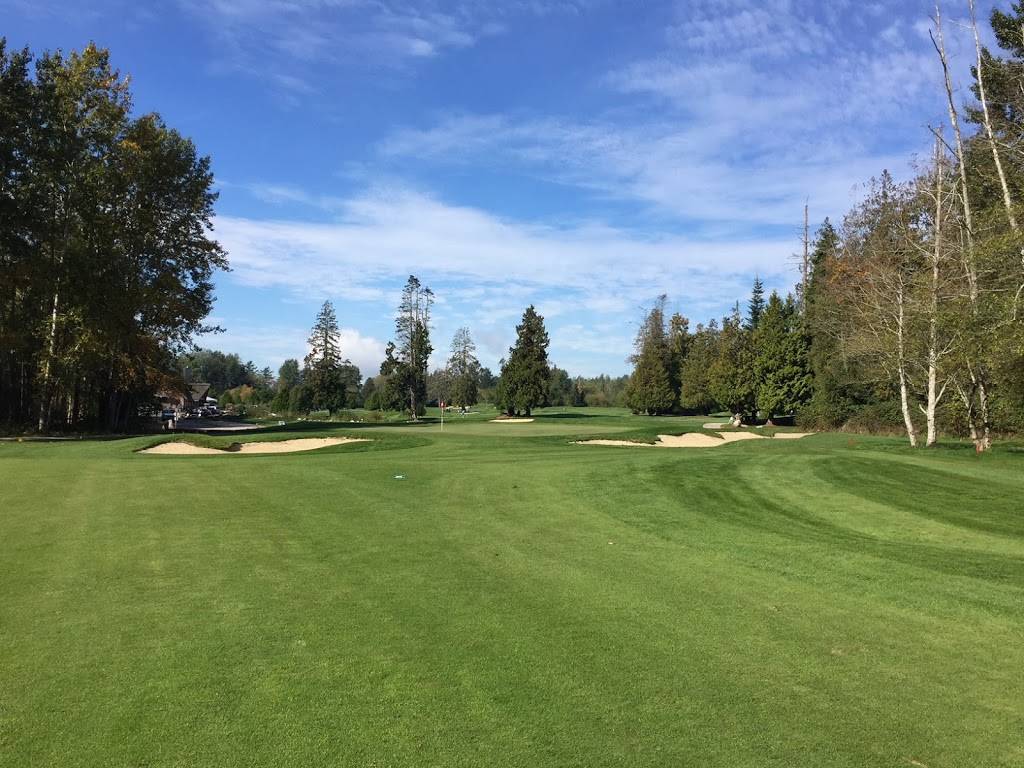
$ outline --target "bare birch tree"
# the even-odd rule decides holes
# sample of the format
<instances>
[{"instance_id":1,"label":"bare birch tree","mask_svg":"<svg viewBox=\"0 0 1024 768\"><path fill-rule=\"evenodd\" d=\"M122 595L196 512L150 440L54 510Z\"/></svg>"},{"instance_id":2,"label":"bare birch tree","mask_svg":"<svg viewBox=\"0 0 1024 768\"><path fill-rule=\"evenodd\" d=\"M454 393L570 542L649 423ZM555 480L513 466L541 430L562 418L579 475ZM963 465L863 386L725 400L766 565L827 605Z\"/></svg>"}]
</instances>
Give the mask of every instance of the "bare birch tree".
<instances>
[{"instance_id":1,"label":"bare birch tree","mask_svg":"<svg viewBox=\"0 0 1024 768\"><path fill-rule=\"evenodd\" d=\"M923 345L921 365L925 380L924 405L920 406L926 420L926 446L933 446L937 441L937 408L954 377L953 366L945 364L957 348L960 335L950 316L956 313L947 311L951 296L949 271L958 261L959 251L963 246L958 218L960 207L952 182L953 172L946 158L941 132L935 137L935 148L931 168L917 179L917 192L921 209L920 213L903 220L923 224L923 232L913 228L905 231L906 244L920 253L924 268L920 270L919 297L916 302L923 326Z\"/></svg>"},{"instance_id":2,"label":"bare birch tree","mask_svg":"<svg viewBox=\"0 0 1024 768\"><path fill-rule=\"evenodd\" d=\"M847 318L851 330L844 340L844 352L867 363L878 370L885 381L894 385L898 391L904 426L910 445L916 448L919 435L913 419L911 372L912 363L915 263L920 261L918 251L907 246L907 238L914 228L909 218L915 191L911 186L895 184L887 172L880 179L873 181L868 197L844 220L842 268L846 273L840 282L846 286L847 295L839 298L846 306Z\"/></svg>"},{"instance_id":3,"label":"bare birch tree","mask_svg":"<svg viewBox=\"0 0 1024 768\"><path fill-rule=\"evenodd\" d=\"M968 164L945 43L940 4L936 1L934 18L935 34L929 33L941 64L949 118L954 137L954 150L957 162L964 224L965 246L962 251L962 269L967 282L971 316L975 326L970 337L976 341L979 337L980 312L979 307L980 298L979 281L975 247L975 233L968 175ZM981 352L974 343L966 347L964 353L966 378L958 384L961 397L972 404L967 410L970 431L976 447L980 452L991 448L988 379ZM977 409L973 406L976 397Z\"/></svg>"}]
</instances>

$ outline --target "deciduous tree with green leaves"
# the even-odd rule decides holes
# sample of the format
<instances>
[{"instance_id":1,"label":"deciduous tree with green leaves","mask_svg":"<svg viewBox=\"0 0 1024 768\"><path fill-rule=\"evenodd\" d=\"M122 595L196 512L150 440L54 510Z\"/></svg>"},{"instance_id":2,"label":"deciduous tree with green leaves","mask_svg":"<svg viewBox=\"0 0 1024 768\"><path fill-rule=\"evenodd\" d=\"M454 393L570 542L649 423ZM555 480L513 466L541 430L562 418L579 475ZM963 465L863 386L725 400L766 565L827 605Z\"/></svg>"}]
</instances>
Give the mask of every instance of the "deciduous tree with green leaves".
<instances>
[{"instance_id":1,"label":"deciduous tree with green leaves","mask_svg":"<svg viewBox=\"0 0 1024 768\"><path fill-rule=\"evenodd\" d=\"M128 79L111 66L108 52L91 44L79 52L42 54L34 64L28 51L10 52L0 39L0 350L0 420L20 429L32 423L38 430L90 428L120 430L150 406L157 391L184 388L173 361L198 333L210 330L203 322L213 305L212 274L228 265L221 247L210 237L215 194L209 159L199 156L194 145L153 114L132 117Z\"/></svg>"}]
</instances>

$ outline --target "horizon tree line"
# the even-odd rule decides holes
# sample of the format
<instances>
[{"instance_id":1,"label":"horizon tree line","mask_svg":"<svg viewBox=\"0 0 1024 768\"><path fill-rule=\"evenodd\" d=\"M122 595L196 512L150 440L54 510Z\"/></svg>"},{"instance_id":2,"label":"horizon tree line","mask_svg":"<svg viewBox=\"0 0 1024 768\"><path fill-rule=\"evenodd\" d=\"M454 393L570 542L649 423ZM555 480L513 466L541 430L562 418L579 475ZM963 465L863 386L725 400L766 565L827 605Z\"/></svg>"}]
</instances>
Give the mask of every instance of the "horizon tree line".
<instances>
[{"instance_id":1,"label":"horizon tree line","mask_svg":"<svg viewBox=\"0 0 1024 768\"><path fill-rule=\"evenodd\" d=\"M862 199L835 224L826 219L812 239L806 219L801 277L791 295L769 294L756 278L747 308L693 327L679 312L668 317L664 295L643 314L628 377L574 378L548 361L549 338L541 315L527 307L498 377L479 364L468 329L459 329L444 368L430 372L432 291L411 275L406 284L380 374L367 380L342 354L334 309L327 301L317 317L305 361L287 360L275 377L232 356L192 347L212 307L214 271L228 267L225 253L210 235L215 195L209 159L153 113L134 117L127 79L111 67L108 52L92 45L72 54L9 51L0 37L0 411L6 429L123 431L152 407L156 393L184 387L186 373L205 369L226 397L301 412L371 405L420 417L428 402L489 398L508 414L526 414L543 404L625 404L640 414L703 412L721 408L752 418L789 417L814 428L900 429L912 445L933 445L942 431L970 435L979 450L988 450L993 434L1024 429L1024 242L1020 222L1024 172L1024 3L992 12L989 20L998 51L982 46L973 0L967 0L975 48L969 99L958 100L951 75L940 8L935 8L932 35L948 113L948 124L931 127L934 147L908 182L897 182L886 170L866 184Z\"/></svg>"}]
</instances>

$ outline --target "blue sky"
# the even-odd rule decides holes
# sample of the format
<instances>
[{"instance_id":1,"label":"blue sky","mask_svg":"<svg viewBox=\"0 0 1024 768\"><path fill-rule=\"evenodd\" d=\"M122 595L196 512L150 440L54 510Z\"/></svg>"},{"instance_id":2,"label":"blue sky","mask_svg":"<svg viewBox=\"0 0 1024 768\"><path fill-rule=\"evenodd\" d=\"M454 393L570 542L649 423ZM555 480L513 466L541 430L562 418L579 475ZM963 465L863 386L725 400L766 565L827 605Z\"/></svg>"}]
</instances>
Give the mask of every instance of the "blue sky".
<instances>
[{"instance_id":1,"label":"blue sky","mask_svg":"<svg viewBox=\"0 0 1024 768\"><path fill-rule=\"evenodd\" d=\"M307 332L320 303L329 297L336 305L346 354L368 374L375 374L391 332L397 295L407 275L415 272L437 294L434 339L439 364L457 327L470 326L484 364L496 368L525 305L535 303L548 320L552 360L575 374L624 373L641 308L661 293L694 322L723 314L737 298L745 300L755 273L780 291L793 285L804 200L815 223L840 216L856 198L856 186L886 168L903 177L946 115L938 65L927 35L931 3L792 0L620 0L167 0L163 2L0 0L1 32L14 47L78 49L91 39L111 49L115 65L132 76L137 112L156 110L212 157L220 191L215 235L227 249L234 270L218 276L214 319L228 331L203 343L276 368L285 357L303 357ZM965 99L971 43L963 27L967 0L944 3L961 99ZM992 5L978 2L983 21Z\"/></svg>"}]
</instances>

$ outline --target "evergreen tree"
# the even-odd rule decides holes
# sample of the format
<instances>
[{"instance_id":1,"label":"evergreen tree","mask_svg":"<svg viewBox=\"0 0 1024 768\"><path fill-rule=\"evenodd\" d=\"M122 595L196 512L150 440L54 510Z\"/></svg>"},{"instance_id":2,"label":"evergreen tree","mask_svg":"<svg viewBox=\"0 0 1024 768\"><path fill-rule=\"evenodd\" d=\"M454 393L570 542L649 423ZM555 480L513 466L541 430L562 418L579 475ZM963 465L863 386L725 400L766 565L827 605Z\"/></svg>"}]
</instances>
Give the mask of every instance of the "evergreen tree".
<instances>
[{"instance_id":1,"label":"evergreen tree","mask_svg":"<svg viewBox=\"0 0 1024 768\"><path fill-rule=\"evenodd\" d=\"M760 277L756 275L748 305L748 314L746 324L746 328L752 331L756 329L760 321L762 315L765 309L764 287Z\"/></svg>"},{"instance_id":2,"label":"evergreen tree","mask_svg":"<svg viewBox=\"0 0 1024 768\"><path fill-rule=\"evenodd\" d=\"M291 414L309 413L313 408L307 389L302 383L293 387L289 393L289 402L287 410Z\"/></svg>"},{"instance_id":3,"label":"evergreen tree","mask_svg":"<svg viewBox=\"0 0 1024 768\"><path fill-rule=\"evenodd\" d=\"M277 382L277 386L278 390L285 389L289 389L299 383L300 379L300 368L297 359L286 359L279 368Z\"/></svg>"},{"instance_id":4,"label":"evergreen tree","mask_svg":"<svg viewBox=\"0 0 1024 768\"><path fill-rule=\"evenodd\" d=\"M342 359L340 347L340 334L334 309L330 301L325 301L318 314L308 340L310 350L305 359L304 387L312 409L333 411L346 406L346 389L342 369L342 365L351 365L348 361Z\"/></svg>"},{"instance_id":5,"label":"evergreen tree","mask_svg":"<svg viewBox=\"0 0 1024 768\"><path fill-rule=\"evenodd\" d=\"M568 406L573 404L573 382L567 371L552 365L550 372L548 384L547 404L551 406Z\"/></svg>"},{"instance_id":6,"label":"evergreen tree","mask_svg":"<svg viewBox=\"0 0 1024 768\"><path fill-rule=\"evenodd\" d=\"M532 410L545 402L550 371L547 354L549 339L542 317L531 304L525 311L517 330L517 338L508 358L503 364L495 398L497 405L509 415L524 414L528 416Z\"/></svg>"},{"instance_id":7,"label":"evergreen tree","mask_svg":"<svg viewBox=\"0 0 1024 768\"><path fill-rule=\"evenodd\" d=\"M655 345L647 343L636 360L635 367L627 388L626 397L627 404L633 412L654 415L669 412L675 400L668 372L661 356Z\"/></svg>"},{"instance_id":8,"label":"evergreen tree","mask_svg":"<svg viewBox=\"0 0 1024 768\"><path fill-rule=\"evenodd\" d=\"M812 380L808 357L808 345L806 337L802 330L795 303L790 299L784 303L775 291L770 297L753 337L753 343L756 355L754 362L754 372L756 384L756 398L758 407L770 420L775 416L794 413L809 399L812 391Z\"/></svg>"},{"instance_id":9,"label":"evergreen tree","mask_svg":"<svg viewBox=\"0 0 1024 768\"><path fill-rule=\"evenodd\" d=\"M706 326L698 324L694 333L690 336L687 348L687 354L683 361L680 373L680 406L685 410L703 414L709 413L715 409L717 402L711 391L710 372L717 354L719 329L717 321L713 319Z\"/></svg>"},{"instance_id":10,"label":"evergreen tree","mask_svg":"<svg viewBox=\"0 0 1024 768\"><path fill-rule=\"evenodd\" d=\"M271 407L274 412L279 413L283 413L289 411L291 403L291 397L292 387L285 386L278 388L271 402Z\"/></svg>"},{"instance_id":11,"label":"evergreen tree","mask_svg":"<svg viewBox=\"0 0 1024 768\"><path fill-rule=\"evenodd\" d=\"M674 313L669 323L668 345L669 351L669 371L670 385L672 389L677 403L681 403L682 379L683 366L689 353L691 341L691 335L689 331L689 320L678 313Z\"/></svg>"},{"instance_id":12,"label":"evergreen tree","mask_svg":"<svg viewBox=\"0 0 1024 768\"><path fill-rule=\"evenodd\" d=\"M658 414L670 412L677 398L673 387L672 375L675 371L675 361L671 344L664 323L664 307L666 298L663 294L648 312L638 332L635 344L636 351L632 358L634 370L626 391L626 403L634 413Z\"/></svg>"},{"instance_id":13,"label":"evergreen tree","mask_svg":"<svg viewBox=\"0 0 1024 768\"><path fill-rule=\"evenodd\" d=\"M427 396L427 378L429 357L433 350L429 335L430 314L433 302L433 292L414 276L410 276L403 290L396 318L396 339L387 346L385 362L381 366L381 374L387 378L381 398L388 408L406 409L415 420L424 413Z\"/></svg>"},{"instance_id":14,"label":"evergreen tree","mask_svg":"<svg viewBox=\"0 0 1024 768\"><path fill-rule=\"evenodd\" d=\"M709 390L718 404L735 414L746 415L753 413L755 409L755 385L753 373L753 355L750 342L750 334L744 327L743 319L737 305L730 316L723 318L721 330L718 334L714 360L708 373Z\"/></svg>"},{"instance_id":15,"label":"evergreen tree","mask_svg":"<svg viewBox=\"0 0 1024 768\"><path fill-rule=\"evenodd\" d=\"M376 381L373 377L367 377L363 384L361 394L361 400L364 408L371 410L375 410L379 408L379 396Z\"/></svg>"},{"instance_id":16,"label":"evergreen tree","mask_svg":"<svg viewBox=\"0 0 1024 768\"><path fill-rule=\"evenodd\" d=\"M448 362L448 369L452 382L450 397L453 404L469 407L477 404L480 373L480 365L475 354L476 348L473 342L468 328L463 327L456 331L451 344L451 355Z\"/></svg>"},{"instance_id":17,"label":"evergreen tree","mask_svg":"<svg viewBox=\"0 0 1024 768\"><path fill-rule=\"evenodd\" d=\"M826 429L839 427L850 417L859 401L863 401L865 394L863 386L856 386L851 383L853 376L848 358L840 353L837 330L844 321L829 284L839 258L840 235L827 217L816 233L811 254L811 265L803 324L803 330L808 340L808 359L812 374L812 394L809 402L801 408L801 421L812 427Z\"/></svg>"}]
</instances>

